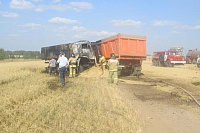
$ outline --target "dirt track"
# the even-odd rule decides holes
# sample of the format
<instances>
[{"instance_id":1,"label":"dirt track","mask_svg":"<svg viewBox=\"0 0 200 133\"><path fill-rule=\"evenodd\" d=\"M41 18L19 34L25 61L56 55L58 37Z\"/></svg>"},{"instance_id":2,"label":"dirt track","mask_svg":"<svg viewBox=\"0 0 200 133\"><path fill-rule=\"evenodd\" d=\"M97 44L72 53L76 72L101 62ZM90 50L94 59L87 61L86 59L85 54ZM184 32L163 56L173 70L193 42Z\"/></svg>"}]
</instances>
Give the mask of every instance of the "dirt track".
<instances>
[{"instance_id":1,"label":"dirt track","mask_svg":"<svg viewBox=\"0 0 200 133\"><path fill-rule=\"evenodd\" d=\"M146 125L144 132L147 133L153 133L157 132L166 133L178 133L176 132L185 133L190 133L188 132L197 133L200 131L200 109L190 97L181 90L176 88L160 82L161 80L166 81L178 85L182 87L188 91L200 102L200 70L193 64L188 64L181 66L176 66L172 68L156 67L151 65L151 60L143 61L143 72L142 70L143 75L139 78L130 76L126 77L121 77L120 79L119 88L123 91L124 97L129 99L132 103L138 110L145 121ZM147 79L145 76L149 77L157 81Z\"/></svg>"},{"instance_id":2,"label":"dirt track","mask_svg":"<svg viewBox=\"0 0 200 133\"><path fill-rule=\"evenodd\" d=\"M145 122L145 127L144 132L147 133L180 133L198 133L200 130L200 109L194 101L185 93L180 89L166 84L159 81L166 81L177 85L182 87L188 91L200 102L200 70L193 64L188 64L180 66L176 66L172 68L164 67L156 67L151 65L151 60L149 59L143 62L143 69L142 71L143 75L139 78L131 76L120 77L118 87L121 91L124 98L130 101L132 104L138 111L142 118ZM96 69L91 69L89 73L85 72L84 76L98 76L101 74L95 71ZM108 71L101 77L103 78L107 78ZM152 78L154 80L147 79L146 77ZM90 73L93 72L93 75ZM94 71L96 74L94 75Z\"/></svg>"}]
</instances>

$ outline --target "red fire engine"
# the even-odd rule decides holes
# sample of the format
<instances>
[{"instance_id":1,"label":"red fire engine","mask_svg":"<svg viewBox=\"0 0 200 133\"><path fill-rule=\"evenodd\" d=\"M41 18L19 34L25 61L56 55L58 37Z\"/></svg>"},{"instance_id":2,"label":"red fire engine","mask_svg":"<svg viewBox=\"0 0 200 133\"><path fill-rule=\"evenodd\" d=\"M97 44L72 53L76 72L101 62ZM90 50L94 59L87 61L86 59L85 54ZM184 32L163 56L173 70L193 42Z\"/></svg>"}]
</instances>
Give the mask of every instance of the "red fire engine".
<instances>
[{"instance_id":1,"label":"red fire engine","mask_svg":"<svg viewBox=\"0 0 200 133\"><path fill-rule=\"evenodd\" d=\"M176 51L172 50L168 50L170 51L161 51L153 52L152 62L154 66L162 66L173 67L175 65L180 65L180 64L182 65L186 63L186 62L185 58Z\"/></svg>"}]
</instances>

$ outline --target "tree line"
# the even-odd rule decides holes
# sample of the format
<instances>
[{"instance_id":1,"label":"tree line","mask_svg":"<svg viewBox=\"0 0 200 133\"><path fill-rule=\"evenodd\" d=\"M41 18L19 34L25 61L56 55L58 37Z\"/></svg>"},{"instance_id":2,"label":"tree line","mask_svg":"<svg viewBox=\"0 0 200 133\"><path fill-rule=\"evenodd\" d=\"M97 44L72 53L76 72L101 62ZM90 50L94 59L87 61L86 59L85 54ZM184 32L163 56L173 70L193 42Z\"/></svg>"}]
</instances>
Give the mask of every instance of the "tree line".
<instances>
[{"instance_id":1,"label":"tree line","mask_svg":"<svg viewBox=\"0 0 200 133\"><path fill-rule=\"evenodd\" d=\"M18 51L5 51L4 49L0 48L0 60L9 59L20 59L18 58L25 59L40 59L41 57L41 53L38 51L26 51L22 50Z\"/></svg>"}]
</instances>

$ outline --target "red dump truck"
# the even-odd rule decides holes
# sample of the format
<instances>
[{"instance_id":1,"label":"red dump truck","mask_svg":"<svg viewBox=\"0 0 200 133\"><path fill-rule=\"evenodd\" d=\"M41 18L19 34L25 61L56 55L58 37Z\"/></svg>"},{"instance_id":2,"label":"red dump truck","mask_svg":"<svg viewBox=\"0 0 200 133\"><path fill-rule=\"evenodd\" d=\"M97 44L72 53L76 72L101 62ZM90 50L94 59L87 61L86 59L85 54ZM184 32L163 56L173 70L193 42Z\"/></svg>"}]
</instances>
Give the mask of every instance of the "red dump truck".
<instances>
[{"instance_id":1,"label":"red dump truck","mask_svg":"<svg viewBox=\"0 0 200 133\"><path fill-rule=\"evenodd\" d=\"M145 60L146 58L146 36L127 35L123 34L117 34L119 35L109 37L92 43L92 46L93 48L98 61L99 54L104 56L107 60L110 59L110 55L111 53L115 53L116 58L120 59L119 60L119 65L118 69L119 75L122 73L137 75L140 75L142 68L142 60Z\"/></svg>"}]
</instances>

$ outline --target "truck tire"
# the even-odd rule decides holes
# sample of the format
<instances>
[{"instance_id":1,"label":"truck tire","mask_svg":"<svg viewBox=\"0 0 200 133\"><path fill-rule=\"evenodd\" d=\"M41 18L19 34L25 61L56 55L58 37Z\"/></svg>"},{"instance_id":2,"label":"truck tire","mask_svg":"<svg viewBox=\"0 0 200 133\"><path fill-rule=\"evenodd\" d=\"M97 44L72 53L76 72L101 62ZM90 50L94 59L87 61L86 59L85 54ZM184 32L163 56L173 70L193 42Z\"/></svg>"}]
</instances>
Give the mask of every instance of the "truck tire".
<instances>
[{"instance_id":1,"label":"truck tire","mask_svg":"<svg viewBox=\"0 0 200 133\"><path fill-rule=\"evenodd\" d=\"M141 71L137 71L137 72L136 76L140 76L141 75Z\"/></svg>"},{"instance_id":2,"label":"truck tire","mask_svg":"<svg viewBox=\"0 0 200 133\"><path fill-rule=\"evenodd\" d=\"M160 61L158 61L158 66L161 67L162 67L162 65Z\"/></svg>"},{"instance_id":3,"label":"truck tire","mask_svg":"<svg viewBox=\"0 0 200 133\"><path fill-rule=\"evenodd\" d=\"M134 71L132 75L135 76L140 76L141 75L141 71L135 71L135 73Z\"/></svg>"},{"instance_id":4,"label":"truck tire","mask_svg":"<svg viewBox=\"0 0 200 133\"><path fill-rule=\"evenodd\" d=\"M155 66L158 66L158 63L155 59L154 62Z\"/></svg>"},{"instance_id":5,"label":"truck tire","mask_svg":"<svg viewBox=\"0 0 200 133\"><path fill-rule=\"evenodd\" d=\"M80 65L78 71L80 73L84 71L82 70L84 70L82 65Z\"/></svg>"},{"instance_id":6,"label":"truck tire","mask_svg":"<svg viewBox=\"0 0 200 133\"><path fill-rule=\"evenodd\" d=\"M159 66L159 61L157 61L159 60L155 61L156 66Z\"/></svg>"},{"instance_id":7,"label":"truck tire","mask_svg":"<svg viewBox=\"0 0 200 133\"><path fill-rule=\"evenodd\" d=\"M153 60L152 62L153 66L157 66L156 60Z\"/></svg>"},{"instance_id":8,"label":"truck tire","mask_svg":"<svg viewBox=\"0 0 200 133\"><path fill-rule=\"evenodd\" d=\"M175 65L171 63L170 63L169 59L168 61L167 59L167 66L169 67L173 67Z\"/></svg>"},{"instance_id":9,"label":"truck tire","mask_svg":"<svg viewBox=\"0 0 200 133\"><path fill-rule=\"evenodd\" d=\"M141 71L139 70L135 70L135 68L132 74L134 76L140 76L141 75Z\"/></svg>"},{"instance_id":10,"label":"truck tire","mask_svg":"<svg viewBox=\"0 0 200 133\"><path fill-rule=\"evenodd\" d=\"M120 77L122 73L122 71L120 70L118 70L118 77Z\"/></svg>"}]
</instances>

